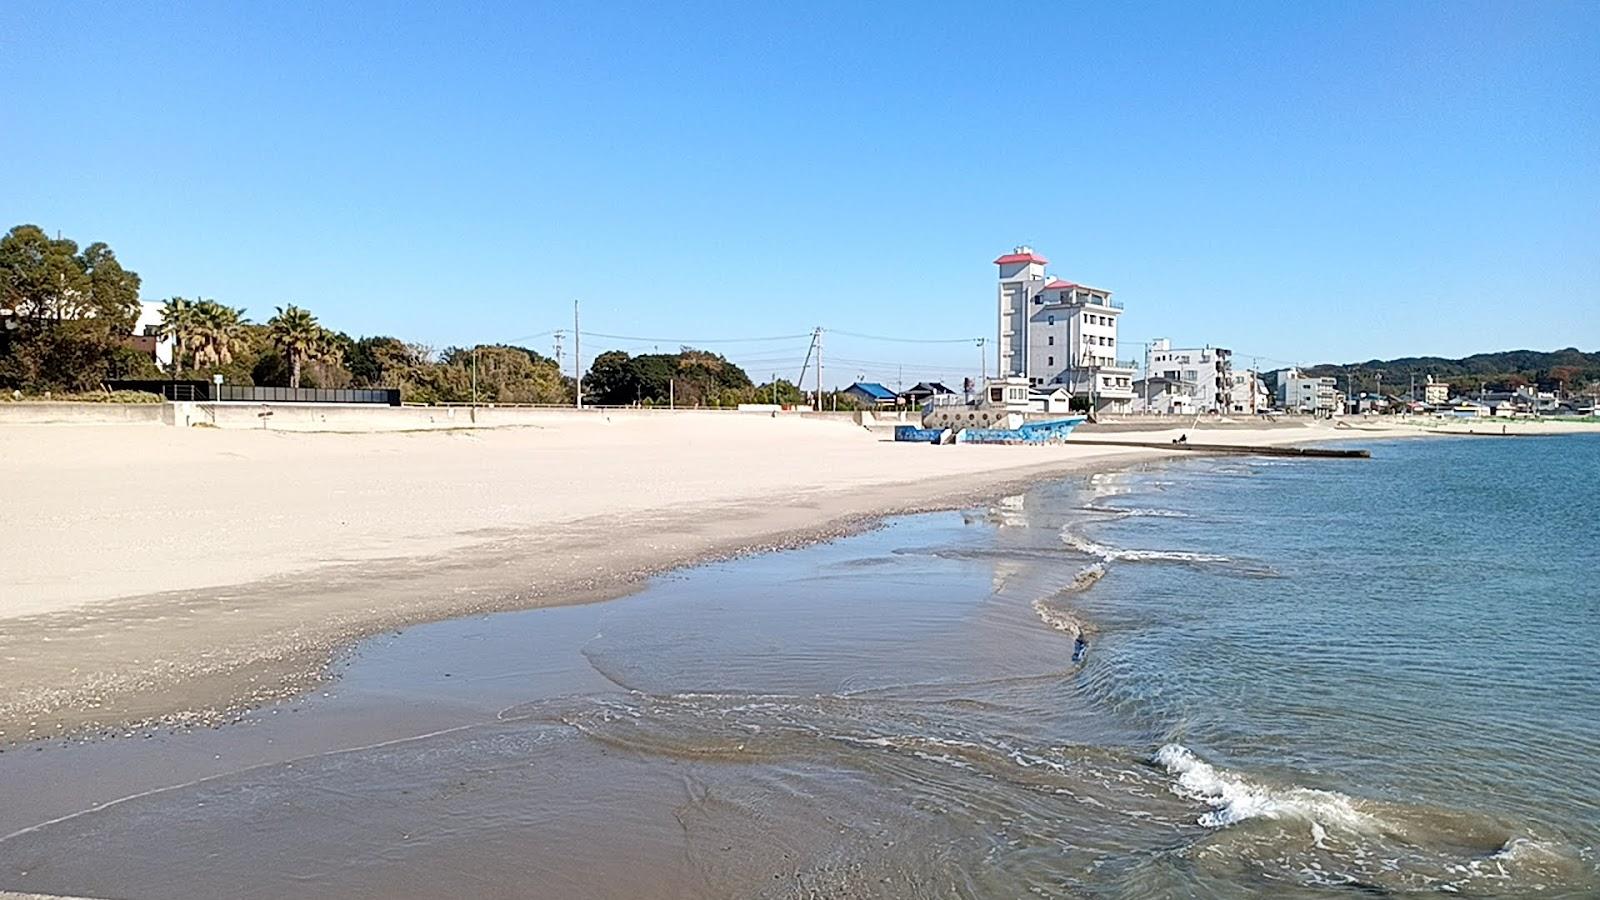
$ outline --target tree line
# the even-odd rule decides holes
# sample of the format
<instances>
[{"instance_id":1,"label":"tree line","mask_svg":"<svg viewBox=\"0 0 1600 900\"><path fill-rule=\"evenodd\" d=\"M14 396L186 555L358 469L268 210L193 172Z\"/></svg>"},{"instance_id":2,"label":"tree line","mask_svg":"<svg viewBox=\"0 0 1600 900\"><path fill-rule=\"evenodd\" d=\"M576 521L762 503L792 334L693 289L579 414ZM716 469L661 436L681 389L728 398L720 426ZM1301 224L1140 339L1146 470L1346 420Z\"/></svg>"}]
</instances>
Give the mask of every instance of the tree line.
<instances>
[{"instance_id":1,"label":"tree line","mask_svg":"<svg viewBox=\"0 0 1600 900\"><path fill-rule=\"evenodd\" d=\"M1549 352L1522 350L1477 354L1461 358L1425 357L1407 357L1339 365L1325 364L1305 369L1309 375L1336 377L1341 387L1350 383L1352 391L1404 396L1414 380L1419 390L1428 375L1450 384L1453 394L1477 393L1481 388L1493 391L1510 391L1524 387L1586 394L1600 384L1600 352L1583 352L1573 347Z\"/></svg>"},{"instance_id":2,"label":"tree line","mask_svg":"<svg viewBox=\"0 0 1600 900\"><path fill-rule=\"evenodd\" d=\"M310 310L295 304L279 305L264 322L252 322L247 310L207 298L173 297L162 301L157 336L171 341L172 364L160 367L149 352L135 347L133 330L141 312L138 273L124 268L108 245L95 242L82 249L71 239L50 237L36 225L18 225L0 239L0 389L30 391L90 392L116 380L209 380L220 373L229 384L319 388L400 388L404 402L570 404L576 400L576 385L555 360L529 348L500 344L435 349L389 336L354 336L324 327ZM742 368L718 354L685 346L678 353L632 356L619 350L600 353L583 380L587 404L719 407L754 402L800 405L809 397L787 379L756 385ZM853 405L841 394L824 400L845 410Z\"/></svg>"}]
</instances>

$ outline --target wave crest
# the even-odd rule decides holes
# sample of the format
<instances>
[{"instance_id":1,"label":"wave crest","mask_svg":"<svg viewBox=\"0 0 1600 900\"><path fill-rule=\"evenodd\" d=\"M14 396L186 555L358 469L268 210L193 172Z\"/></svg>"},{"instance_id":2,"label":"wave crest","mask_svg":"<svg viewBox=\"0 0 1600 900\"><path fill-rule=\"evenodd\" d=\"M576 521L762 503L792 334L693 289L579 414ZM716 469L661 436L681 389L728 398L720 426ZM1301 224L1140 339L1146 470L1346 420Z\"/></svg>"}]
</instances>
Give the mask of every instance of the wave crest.
<instances>
[{"instance_id":1,"label":"wave crest","mask_svg":"<svg viewBox=\"0 0 1600 900\"><path fill-rule=\"evenodd\" d=\"M1253 818L1296 819L1310 823L1319 842L1329 826L1349 831L1370 832L1377 830L1377 823L1371 816L1358 809L1352 799L1336 792L1296 787L1281 789L1253 782L1207 763L1181 744L1167 743L1154 754L1154 761L1175 777L1172 792L1212 807L1210 811L1199 817L1198 824L1219 829Z\"/></svg>"}]
</instances>

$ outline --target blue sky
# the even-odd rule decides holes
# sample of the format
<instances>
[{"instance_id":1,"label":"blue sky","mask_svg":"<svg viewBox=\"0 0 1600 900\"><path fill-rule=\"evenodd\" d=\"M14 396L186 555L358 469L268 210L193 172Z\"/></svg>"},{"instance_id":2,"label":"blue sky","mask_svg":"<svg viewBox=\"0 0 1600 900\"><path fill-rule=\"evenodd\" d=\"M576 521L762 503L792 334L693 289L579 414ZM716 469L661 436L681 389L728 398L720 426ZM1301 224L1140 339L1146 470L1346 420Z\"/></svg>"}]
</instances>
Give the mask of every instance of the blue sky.
<instances>
[{"instance_id":1,"label":"blue sky","mask_svg":"<svg viewBox=\"0 0 1600 900\"><path fill-rule=\"evenodd\" d=\"M1267 364L1570 346L1600 350L1600 3L1586 2L1069 5L809 4L511 5L421 9L395 4L12 4L1 10L0 217L111 244L144 278L146 298L201 294L245 307L257 320L289 301L354 334L388 333L438 346L519 338L543 352L581 298L586 330L667 341L586 340L584 350L670 348L673 341L798 335L813 328L920 339L960 339L993 333L994 256L1026 241L1050 258L1056 275L1112 289L1125 303L1124 353L1149 336L1227 346ZM973 344L901 343L829 334L837 378L960 378L979 364ZM797 367L806 339L708 345L747 362L757 380Z\"/></svg>"}]
</instances>

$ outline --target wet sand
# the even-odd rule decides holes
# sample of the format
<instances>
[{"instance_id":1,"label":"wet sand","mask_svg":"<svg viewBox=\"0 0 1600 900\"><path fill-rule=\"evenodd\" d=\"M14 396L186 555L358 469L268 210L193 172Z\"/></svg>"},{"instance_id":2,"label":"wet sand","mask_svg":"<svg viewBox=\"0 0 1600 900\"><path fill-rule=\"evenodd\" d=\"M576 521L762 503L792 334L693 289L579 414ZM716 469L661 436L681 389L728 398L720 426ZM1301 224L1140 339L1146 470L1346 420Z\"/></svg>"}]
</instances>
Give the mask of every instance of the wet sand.
<instances>
[{"instance_id":1,"label":"wet sand","mask_svg":"<svg viewBox=\"0 0 1600 900\"><path fill-rule=\"evenodd\" d=\"M132 426L12 426L0 431L0 452L12 479L0 524L9 541L0 594L0 744L71 732L112 734L143 723L209 723L234 718L240 709L316 687L338 649L374 632L478 612L600 600L624 594L652 574L697 561L827 539L899 512L959 505L1015 485L1071 471L1112 467L1161 455L1161 451L1103 447L933 447L899 444L844 422L704 414L616 417L553 414L545 427L425 434L296 434ZM1371 436L1356 430L1292 424L1229 428L1230 443L1287 443Z\"/></svg>"}]
</instances>

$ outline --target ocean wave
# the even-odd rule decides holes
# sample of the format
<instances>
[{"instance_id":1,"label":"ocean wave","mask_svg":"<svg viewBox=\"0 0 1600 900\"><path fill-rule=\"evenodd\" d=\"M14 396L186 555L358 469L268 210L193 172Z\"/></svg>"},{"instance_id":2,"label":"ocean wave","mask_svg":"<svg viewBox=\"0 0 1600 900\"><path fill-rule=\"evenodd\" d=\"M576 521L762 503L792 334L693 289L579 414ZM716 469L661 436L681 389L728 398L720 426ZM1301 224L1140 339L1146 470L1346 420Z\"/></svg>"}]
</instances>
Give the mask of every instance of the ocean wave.
<instances>
[{"instance_id":1,"label":"ocean wave","mask_svg":"<svg viewBox=\"0 0 1600 900\"><path fill-rule=\"evenodd\" d=\"M1033 600L1031 607L1045 625L1068 634L1079 639L1086 630L1082 622L1072 614L1055 606L1048 597L1040 597ZM1080 569L1071 583L1061 590L1057 595L1082 592L1090 587L1106 574L1106 566L1102 563L1094 563Z\"/></svg>"},{"instance_id":2,"label":"ocean wave","mask_svg":"<svg viewBox=\"0 0 1600 900\"><path fill-rule=\"evenodd\" d=\"M1161 508L1129 507L1121 507L1105 505L1089 504L1081 508L1086 511L1128 517L1185 518L1189 518L1190 514L1181 511Z\"/></svg>"},{"instance_id":3,"label":"ocean wave","mask_svg":"<svg viewBox=\"0 0 1600 900\"><path fill-rule=\"evenodd\" d=\"M1208 805L1212 810L1199 817L1198 824L1219 829L1255 818L1302 820L1311 826L1314 842L1320 845L1326 837L1326 829L1332 827L1347 831L1372 832L1377 830L1377 822L1373 817L1357 808L1353 799L1335 792L1297 787L1277 788L1254 782L1211 765L1180 744L1170 743L1160 747L1153 760L1175 778L1172 790L1179 795Z\"/></svg>"},{"instance_id":4,"label":"ocean wave","mask_svg":"<svg viewBox=\"0 0 1600 900\"><path fill-rule=\"evenodd\" d=\"M1224 555L1187 551L1128 549L1113 548L1090 540L1069 530L1063 530L1061 536L1066 545L1086 555L1097 557L1106 562L1119 561L1165 561L1207 563L1226 563L1233 562L1232 558Z\"/></svg>"}]
</instances>

